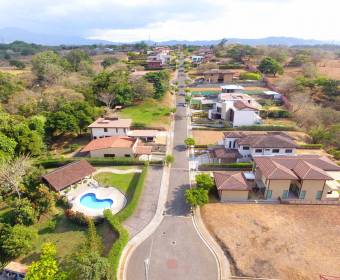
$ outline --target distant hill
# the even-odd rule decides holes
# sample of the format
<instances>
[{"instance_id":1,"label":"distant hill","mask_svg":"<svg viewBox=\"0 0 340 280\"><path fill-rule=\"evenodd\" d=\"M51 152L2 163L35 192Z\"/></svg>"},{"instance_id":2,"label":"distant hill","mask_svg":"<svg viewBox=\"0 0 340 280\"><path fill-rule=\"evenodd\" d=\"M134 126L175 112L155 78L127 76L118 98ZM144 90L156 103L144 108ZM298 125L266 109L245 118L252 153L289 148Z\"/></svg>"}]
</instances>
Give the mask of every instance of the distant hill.
<instances>
[{"instance_id":1,"label":"distant hill","mask_svg":"<svg viewBox=\"0 0 340 280\"><path fill-rule=\"evenodd\" d=\"M17 40L44 45L52 46L63 45L86 45L99 44L103 45L108 44L122 44L125 42L115 42L102 40L90 39L74 36L68 36L49 34L41 34L28 31L22 29L9 27L7 28L0 29L0 43L9 43ZM253 39L249 39L227 38L227 44L233 44L235 43L253 45L283 45L287 46L302 45L311 45L336 44L340 45L340 41L326 41L310 39L304 39L289 37L265 37L267 38ZM144 41L150 45L167 45L171 46L181 44L203 46L217 45L221 40L199 40L195 41L177 40L170 40L161 42L151 41Z\"/></svg>"},{"instance_id":2,"label":"distant hill","mask_svg":"<svg viewBox=\"0 0 340 280\"><path fill-rule=\"evenodd\" d=\"M101 45L108 44L112 44L112 42L101 40L95 40L83 38L75 36L68 36L49 34L41 34L32 32L17 28L4 28L0 30L0 43L10 43L17 40L26 42L50 46L65 45L82 45L103 44Z\"/></svg>"}]
</instances>

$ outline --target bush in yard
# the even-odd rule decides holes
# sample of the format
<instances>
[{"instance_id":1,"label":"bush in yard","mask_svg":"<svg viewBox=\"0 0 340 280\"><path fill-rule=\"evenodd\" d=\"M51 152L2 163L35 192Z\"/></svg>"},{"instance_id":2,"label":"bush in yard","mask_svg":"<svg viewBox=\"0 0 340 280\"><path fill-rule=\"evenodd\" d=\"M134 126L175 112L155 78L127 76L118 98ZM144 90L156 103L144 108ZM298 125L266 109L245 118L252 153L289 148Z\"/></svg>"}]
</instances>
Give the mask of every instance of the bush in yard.
<instances>
[{"instance_id":1,"label":"bush in yard","mask_svg":"<svg viewBox=\"0 0 340 280\"><path fill-rule=\"evenodd\" d=\"M3 237L4 239L2 243L1 250L5 256L7 256L10 258L15 258L21 255L29 252L32 248L34 243L37 238L37 232L35 229L21 225L16 225L11 228L7 234L7 236Z\"/></svg>"},{"instance_id":2,"label":"bush in yard","mask_svg":"<svg viewBox=\"0 0 340 280\"><path fill-rule=\"evenodd\" d=\"M207 203L208 203L209 199L208 195L208 191L202 188L194 188L186 190L185 195L186 202L192 207L202 206L203 205Z\"/></svg>"},{"instance_id":3,"label":"bush in yard","mask_svg":"<svg viewBox=\"0 0 340 280\"><path fill-rule=\"evenodd\" d=\"M241 80L259 80L261 79L261 75L260 73L250 72L243 72L245 73L241 73L239 77L240 77Z\"/></svg>"},{"instance_id":4,"label":"bush in yard","mask_svg":"<svg viewBox=\"0 0 340 280\"><path fill-rule=\"evenodd\" d=\"M187 147L192 146L196 145L195 144L195 139L190 137L188 138L186 138L184 142Z\"/></svg>"},{"instance_id":5,"label":"bush in yard","mask_svg":"<svg viewBox=\"0 0 340 280\"><path fill-rule=\"evenodd\" d=\"M65 273L60 270L59 264L56 255L57 253L55 245L52 243L44 243L42 246L40 258L39 260L32 263L28 268L27 275L26 273L25 279L30 280L59 280L66 279Z\"/></svg>"},{"instance_id":6,"label":"bush in yard","mask_svg":"<svg viewBox=\"0 0 340 280\"><path fill-rule=\"evenodd\" d=\"M207 174L202 173L195 176L196 184L198 188L201 188L207 190L208 192L212 190L214 186L214 180Z\"/></svg>"},{"instance_id":7,"label":"bush in yard","mask_svg":"<svg viewBox=\"0 0 340 280\"><path fill-rule=\"evenodd\" d=\"M75 222L75 223L83 226L88 224L88 217L83 214L84 213L79 212L75 212L70 209L66 209L68 210L65 210L65 216L73 222Z\"/></svg>"},{"instance_id":8,"label":"bush in yard","mask_svg":"<svg viewBox=\"0 0 340 280\"><path fill-rule=\"evenodd\" d=\"M24 199L15 199L15 200L12 207L13 207L12 213L13 221L12 219L13 224L16 224L31 225L37 222L37 213L35 209L33 207L31 203L27 198L22 198Z\"/></svg>"}]
</instances>

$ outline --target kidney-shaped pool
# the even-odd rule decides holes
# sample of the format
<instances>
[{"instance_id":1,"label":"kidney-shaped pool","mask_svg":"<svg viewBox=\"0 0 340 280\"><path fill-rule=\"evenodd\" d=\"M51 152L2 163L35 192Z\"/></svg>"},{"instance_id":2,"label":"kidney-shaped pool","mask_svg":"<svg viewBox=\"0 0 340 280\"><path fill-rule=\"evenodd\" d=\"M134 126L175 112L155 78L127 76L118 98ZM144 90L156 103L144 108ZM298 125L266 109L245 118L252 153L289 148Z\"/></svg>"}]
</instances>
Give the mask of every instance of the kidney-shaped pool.
<instances>
[{"instance_id":1,"label":"kidney-shaped pool","mask_svg":"<svg viewBox=\"0 0 340 280\"><path fill-rule=\"evenodd\" d=\"M104 209L111 208L113 201L112 199L98 199L94 193L87 193L80 198L80 204L86 207L93 209Z\"/></svg>"}]
</instances>

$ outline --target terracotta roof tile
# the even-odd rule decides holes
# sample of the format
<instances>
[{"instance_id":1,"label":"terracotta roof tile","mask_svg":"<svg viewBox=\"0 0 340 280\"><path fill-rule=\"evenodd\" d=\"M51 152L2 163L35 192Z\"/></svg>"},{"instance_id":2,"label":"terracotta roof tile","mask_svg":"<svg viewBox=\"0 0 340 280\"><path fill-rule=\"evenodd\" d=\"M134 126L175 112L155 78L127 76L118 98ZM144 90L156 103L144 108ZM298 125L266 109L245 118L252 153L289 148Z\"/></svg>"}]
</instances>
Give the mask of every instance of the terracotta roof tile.
<instances>
[{"instance_id":1,"label":"terracotta roof tile","mask_svg":"<svg viewBox=\"0 0 340 280\"><path fill-rule=\"evenodd\" d=\"M241 172L213 172L213 174L216 186L218 190L228 190L232 191L233 190L243 191L247 191L251 190L246 180Z\"/></svg>"},{"instance_id":2,"label":"terracotta roof tile","mask_svg":"<svg viewBox=\"0 0 340 280\"><path fill-rule=\"evenodd\" d=\"M253 148L297 148L297 146L293 140L288 136L284 134L276 135L272 135L268 134L266 135L249 135L241 139L237 140L238 145L245 145L249 146Z\"/></svg>"},{"instance_id":3,"label":"terracotta roof tile","mask_svg":"<svg viewBox=\"0 0 340 280\"><path fill-rule=\"evenodd\" d=\"M241 158L242 157L238 150L234 149L227 149L223 147L219 148L215 148L211 149L211 152L215 158L228 159L233 159L236 161L237 158Z\"/></svg>"},{"instance_id":4,"label":"terracotta roof tile","mask_svg":"<svg viewBox=\"0 0 340 280\"><path fill-rule=\"evenodd\" d=\"M42 178L48 182L50 186L54 188L57 192L79 181L85 177L91 175L96 169L89 163L85 160L81 160L79 161L70 163L44 175Z\"/></svg>"},{"instance_id":5,"label":"terracotta roof tile","mask_svg":"<svg viewBox=\"0 0 340 280\"><path fill-rule=\"evenodd\" d=\"M125 136L110 136L112 137L108 137L95 139L88 143L82 150L82 152L86 152L103 149L110 148L128 148L133 147L133 146L137 140L131 137Z\"/></svg>"},{"instance_id":6,"label":"terracotta roof tile","mask_svg":"<svg viewBox=\"0 0 340 280\"><path fill-rule=\"evenodd\" d=\"M136 147L135 152L138 155L150 155L152 152L152 146L148 146L140 145Z\"/></svg>"},{"instance_id":7,"label":"terracotta roof tile","mask_svg":"<svg viewBox=\"0 0 340 280\"><path fill-rule=\"evenodd\" d=\"M246 102L242 100L238 100L234 102L234 107L239 110L243 110L246 109L258 111L260 109L258 108L254 106L253 106L247 102Z\"/></svg>"}]
</instances>

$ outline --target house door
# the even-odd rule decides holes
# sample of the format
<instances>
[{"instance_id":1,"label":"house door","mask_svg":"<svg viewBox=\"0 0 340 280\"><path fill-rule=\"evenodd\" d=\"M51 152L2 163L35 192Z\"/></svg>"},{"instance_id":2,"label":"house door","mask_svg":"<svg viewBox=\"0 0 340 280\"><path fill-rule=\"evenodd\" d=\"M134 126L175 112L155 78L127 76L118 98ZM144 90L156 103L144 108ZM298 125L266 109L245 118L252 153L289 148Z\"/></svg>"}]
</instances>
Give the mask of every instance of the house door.
<instances>
[{"instance_id":1,"label":"house door","mask_svg":"<svg viewBox=\"0 0 340 280\"><path fill-rule=\"evenodd\" d=\"M299 198L300 189L297 184L291 184L289 189L289 193L296 197L297 198Z\"/></svg>"}]
</instances>

